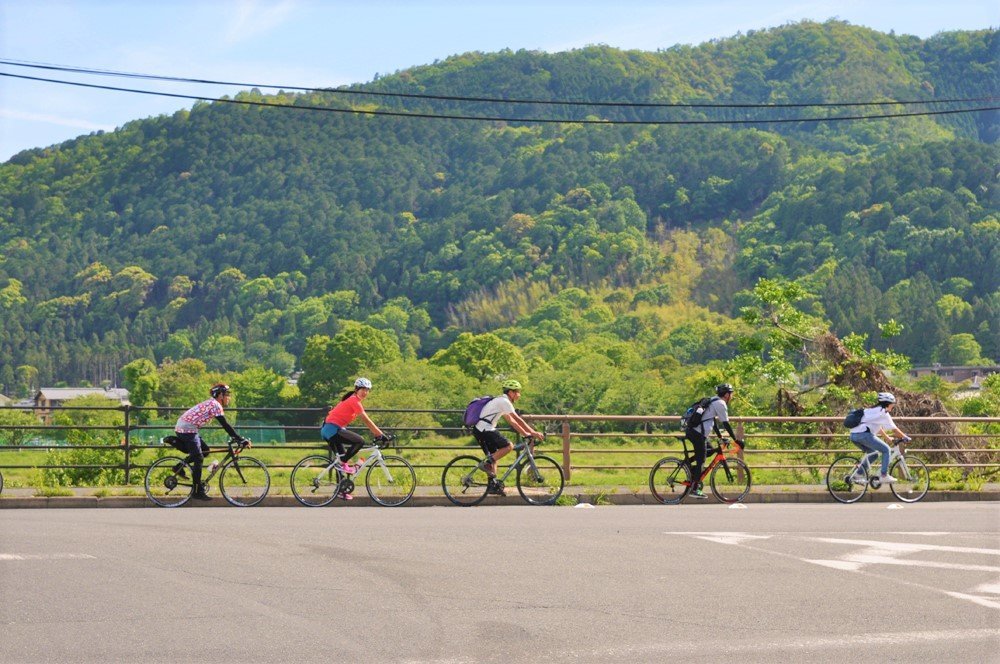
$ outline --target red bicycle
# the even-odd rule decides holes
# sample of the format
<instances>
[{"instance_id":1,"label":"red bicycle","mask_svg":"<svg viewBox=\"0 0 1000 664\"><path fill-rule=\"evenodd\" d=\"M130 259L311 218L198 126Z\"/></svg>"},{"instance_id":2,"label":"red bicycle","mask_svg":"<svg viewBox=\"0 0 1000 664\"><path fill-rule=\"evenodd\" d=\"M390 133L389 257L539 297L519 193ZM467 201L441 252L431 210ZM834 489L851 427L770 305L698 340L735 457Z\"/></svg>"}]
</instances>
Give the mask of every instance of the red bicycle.
<instances>
[{"instance_id":1,"label":"red bicycle","mask_svg":"<svg viewBox=\"0 0 1000 664\"><path fill-rule=\"evenodd\" d=\"M698 481L703 483L709 478L712 492L717 499L725 503L734 503L742 501L751 489L751 474L746 464L733 454L733 442L726 438L719 438L719 446L707 449L706 462ZM659 460L652 468L649 478L649 486L654 497L663 504L678 504L688 495L692 488L692 471L694 460L694 450L690 449L686 438L682 439L684 458L668 457Z\"/></svg>"}]
</instances>

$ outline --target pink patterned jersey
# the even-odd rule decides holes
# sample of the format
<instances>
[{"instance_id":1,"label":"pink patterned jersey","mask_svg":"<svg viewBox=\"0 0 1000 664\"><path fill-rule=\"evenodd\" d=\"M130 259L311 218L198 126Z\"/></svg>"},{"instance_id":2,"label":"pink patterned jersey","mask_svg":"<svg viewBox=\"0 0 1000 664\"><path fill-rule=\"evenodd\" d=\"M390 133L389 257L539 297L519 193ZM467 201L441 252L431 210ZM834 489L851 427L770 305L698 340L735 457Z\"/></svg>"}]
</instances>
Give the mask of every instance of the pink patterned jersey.
<instances>
[{"instance_id":1,"label":"pink patterned jersey","mask_svg":"<svg viewBox=\"0 0 1000 664\"><path fill-rule=\"evenodd\" d=\"M179 417L174 430L179 433L195 433L210 420L215 417L223 415L223 409L221 404L214 399L209 399L192 407Z\"/></svg>"}]
</instances>

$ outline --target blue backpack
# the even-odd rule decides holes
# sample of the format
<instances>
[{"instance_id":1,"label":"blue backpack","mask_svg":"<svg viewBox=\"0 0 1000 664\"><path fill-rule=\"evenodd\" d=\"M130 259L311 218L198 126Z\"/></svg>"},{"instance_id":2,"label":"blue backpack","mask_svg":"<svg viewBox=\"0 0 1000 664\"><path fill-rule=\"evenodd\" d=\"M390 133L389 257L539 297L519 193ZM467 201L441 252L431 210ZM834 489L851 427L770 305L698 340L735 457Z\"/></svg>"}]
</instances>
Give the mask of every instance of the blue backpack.
<instances>
[{"instance_id":1,"label":"blue backpack","mask_svg":"<svg viewBox=\"0 0 1000 664\"><path fill-rule=\"evenodd\" d=\"M479 422L483 420L481 413L486 404L496 397L490 396L483 396L476 398L469 402L465 410L463 417L463 425L470 428L474 427Z\"/></svg>"}]
</instances>

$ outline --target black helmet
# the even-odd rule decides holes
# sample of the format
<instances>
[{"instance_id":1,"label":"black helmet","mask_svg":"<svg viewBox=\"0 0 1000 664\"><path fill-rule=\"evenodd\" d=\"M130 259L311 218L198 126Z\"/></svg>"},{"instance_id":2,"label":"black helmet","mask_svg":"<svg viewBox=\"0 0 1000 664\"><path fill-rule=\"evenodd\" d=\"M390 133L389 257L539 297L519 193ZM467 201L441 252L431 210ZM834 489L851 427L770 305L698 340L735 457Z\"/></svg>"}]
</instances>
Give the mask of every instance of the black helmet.
<instances>
[{"instance_id":1,"label":"black helmet","mask_svg":"<svg viewBox=\"0 0 1000 664\"><path fill-rule=\"evenodd\" d=\"M733 385L726 383L716 386L716 392L719 397L724 396L725 394L734 392Z\"/></svg>"},{"instance_id":2,"label":"black helmet","mask_svg":"<svg viewBox=\"0 0 1000 664\"><path fill-rule=\"evenodd\" d=\"M222 395L230 393L230 387L226 384L220 383L215 385L210 388L210 396L213 398L217 398Z\"/></svg>"}]
</instances>

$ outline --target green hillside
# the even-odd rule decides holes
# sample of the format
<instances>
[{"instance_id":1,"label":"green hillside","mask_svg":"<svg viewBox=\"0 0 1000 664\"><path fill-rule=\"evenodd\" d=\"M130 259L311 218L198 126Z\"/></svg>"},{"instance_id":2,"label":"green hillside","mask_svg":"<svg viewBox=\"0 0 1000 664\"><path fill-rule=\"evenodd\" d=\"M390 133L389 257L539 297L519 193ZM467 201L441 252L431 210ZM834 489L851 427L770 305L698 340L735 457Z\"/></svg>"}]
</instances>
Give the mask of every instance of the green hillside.
<instances>
[{"instance_id":1,"label":"green hillside","mask_svg":"<svg viewBox=\"0 0 1000 664\"><path fill-rule=\"evenodd\" d=\"M268 95L249 90L239 98L295 105L567 119L564 123L483 122L401 118L204 103L172 115L134 121L114 133L85 136L52 149L24 151L0 167L0 391L17 392L38 383L120 380L120 367L140 357L163 363L197 357L215 372L239 372L258 365L280 374L337 358L330 343L352 330L379 329L396 351L380 351L378 363L461 356L461 332L493 332L522 346L520 371L573 364L559 354L580 343L630 371L671 371L731 357L737 349L739 310L759 277L797 279L816 296L810 305L837 334L861 333L883 348L879 325L892 318L905 324L892 347L917 362L961 362L1000 357L999 222L996 170L1000 123L996 112L863 121L707 126L595 125L570 120L737 119L766 117L750 109L567 107L317 93ZM471 53L386 76L352 90L432 95L585 101L799 103L977 98L998 95L998 31L943 33L925 41L833 22L803 23L656 53L593 47L556 55L532 52ZM347 366L322 379L314 369L302 388L317 403L351 371L377 367ZM773 110L767 117L833 118L841 110L814 108ZM866 105L853 113L887 112Z\"/></svg>"}]
</instances>

